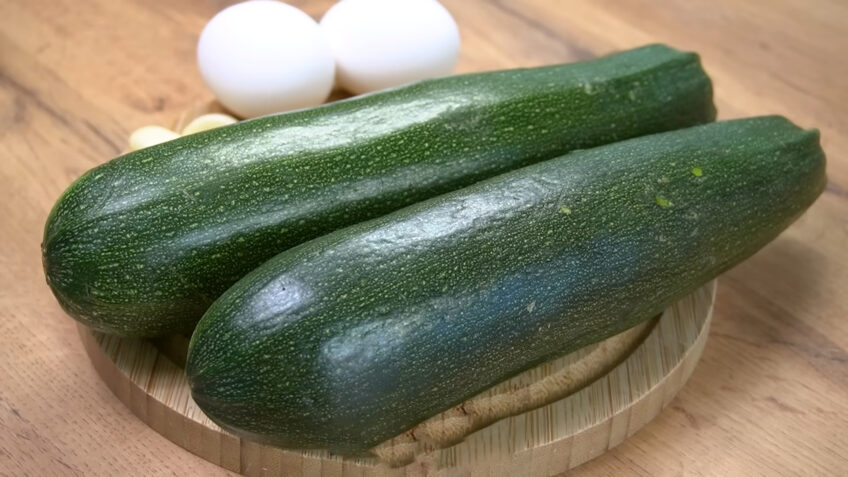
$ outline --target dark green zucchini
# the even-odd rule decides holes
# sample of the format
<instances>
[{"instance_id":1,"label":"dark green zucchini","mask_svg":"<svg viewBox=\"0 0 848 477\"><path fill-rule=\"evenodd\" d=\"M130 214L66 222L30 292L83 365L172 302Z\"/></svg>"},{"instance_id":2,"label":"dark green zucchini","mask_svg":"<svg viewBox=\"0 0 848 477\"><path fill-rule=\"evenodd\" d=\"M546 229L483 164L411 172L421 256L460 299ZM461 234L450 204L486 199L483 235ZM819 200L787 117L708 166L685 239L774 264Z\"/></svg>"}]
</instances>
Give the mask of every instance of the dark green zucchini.
<instances>
[{"instance_id":1,"label":"dark green zucchini","mask_svg":"<svg viewBox=\"0 0 848 477\"><path fill-rule=\"evenodd\" d=\"M636 136L708 122L714 118L710 82L694 56L658 44L579 64L446 77L308 110L257 119L187 137L122 156L85 174L60 198L47 222L43 244L43 259L47 280L60 303L71 316L98 330L127 335L150 335L190 331L211 302L245 273L281 251L328 232L513 169L574 150Z\"/></svg>"},{"instance_id":2,"label":"dark green zucchini","mask_svg":"<svg viewBox=\"0 0 848 477\"><path fill-rule=\"evenodd\" d=\"M646 319L761 248L797 218L825 188L825 162L817 131L804 131L779 116L716 123L634 139L571 154L514 171L319 238L277 255L234 285L204 315L192 337L186 368L194 399L211 418L225 428L254 439L296 448L327 448L343 454L358 454L524 370L618 333Z\"/></svg>"}]
</instances>

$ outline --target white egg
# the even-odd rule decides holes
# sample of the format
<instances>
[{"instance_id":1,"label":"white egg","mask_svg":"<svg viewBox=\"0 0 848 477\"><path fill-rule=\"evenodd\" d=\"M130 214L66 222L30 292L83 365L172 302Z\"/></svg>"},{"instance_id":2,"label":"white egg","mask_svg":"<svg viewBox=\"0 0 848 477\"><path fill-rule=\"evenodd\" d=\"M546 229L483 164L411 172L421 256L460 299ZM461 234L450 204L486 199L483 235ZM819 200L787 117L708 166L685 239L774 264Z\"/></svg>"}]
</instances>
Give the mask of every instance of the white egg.
<instances>
[{"instance_id":1,"label":"white egg","mask_svg":"<svg viewBox=\"0 0 848 477\"><path fill-rule=\"evenodd\" d=\"M343 0L335 5L325 14L320 23L336 57L336 79L340 86L353 93L360 94L423 79L447 75L452 72L458 59L460 39L457 25L448 11L435 0Z\"/></svg>"},{"instance_id":2,"label":"white egg","mask_svg":"<svg viewBox=\"0 0 848 477\"><path fill-rule=\"evenodd\" d=\"M240 116L251 117L317 105L325 101L332 88L334 77L334 61L331 50L318 25L313 19L295 7L274 0L255 0L234 5L223 10L210 20L200 35L197 53L199 67L203 79L224 106Z\"/></svg>"}]
</instances>

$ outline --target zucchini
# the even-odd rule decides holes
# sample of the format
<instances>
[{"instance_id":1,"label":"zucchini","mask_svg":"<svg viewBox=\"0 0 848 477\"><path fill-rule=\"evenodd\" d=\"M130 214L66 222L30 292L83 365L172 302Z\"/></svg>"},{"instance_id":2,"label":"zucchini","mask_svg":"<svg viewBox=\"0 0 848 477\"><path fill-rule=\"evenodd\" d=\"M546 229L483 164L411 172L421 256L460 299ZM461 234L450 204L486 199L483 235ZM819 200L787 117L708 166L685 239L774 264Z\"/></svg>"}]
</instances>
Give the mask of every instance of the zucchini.
<instances>
[{"instance_id":1,"label":"zucchini","mask_svg":"<svg viewBox=\"0 0 848 477\"><path fill-rule=\"evenodd\" d=\"M117 334L146 336L190 331L211 302L239 278L279 252L336 229L369 219L491 176L570 151L632 137L711 121L714 117L710 82L694 56L658 44L584 63L446 77L312 109L261 118L189 136L122 156L83 175L59 200L48 219L43 242L43 260L47 281L62 306L71 316L96 329Z\"/></svg>"},{"instance_id":2,"label":"zucchini","mask_svg":"<svg viewBox=\"0 0 848 477\"><path fill-rule=\"evenodd\" d=\"M526 167L332 233L283 252L244 277L214 303L197 326L190 343L186 369L195 402L219 425L240 435L286 447L327 449L354 456L526 369L631 328L766 245L810 206L826 185L825 162L817 131L804 131L779 116L716 123L634 139L582 151Z\"/></svg>"}]
</instances>

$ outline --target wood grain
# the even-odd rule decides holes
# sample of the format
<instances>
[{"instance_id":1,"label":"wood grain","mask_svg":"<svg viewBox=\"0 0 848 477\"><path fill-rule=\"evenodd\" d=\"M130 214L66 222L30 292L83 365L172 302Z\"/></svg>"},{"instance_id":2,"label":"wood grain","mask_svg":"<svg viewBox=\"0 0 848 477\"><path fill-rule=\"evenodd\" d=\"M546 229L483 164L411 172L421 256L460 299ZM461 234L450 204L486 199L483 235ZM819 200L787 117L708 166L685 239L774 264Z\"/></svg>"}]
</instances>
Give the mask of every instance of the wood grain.
<instances>
[{"instance_id":1,"label":"wood grain","mask_svg":"<svg viewBox=\"0 0 848 477\"><path fill-rule=\"evenodd\" d=\"M702 354L714 308L716 285L714 280L669 307L658 320L650 320L620 334L524 372L417 426L411 431L376 447L375 458L342 459L325 452L288 450L260 445L231 435L212 422L191 399L189 386L182 367L188 347L187 340L178 337L152 340L124 338L91 331L80 324L80 336L95 368L115 395L142 421L181 447L209 461L247 476L318 477L402 477L425 476L457 477L469 475L550 477L605 453L654 419L686 383ZM310 465L320 469L313 473L303 470Z\"/></svg>"},{"instance_id":2,"label":"wood grain","mask_svg":"<svg viewBox=\"0 0 848 477\"><path fill-rule=\"evenodd\" d=\"M845 80L848 76L848 3L841 0L667 0L493 1L444 0L459 24L463 42L459 71L472 71L570 61L655 41L699 52L714 82L720 118L780 113L805 126L821 128L830 181L821 199L778 240L722 277L709 344L689 383L664 413L621 446L577 469L574 475L845 475L848 470L848 258L848 96ZM88 362L72 321L63 314L44 284L39 255L42 228L50 207L75 177L119 153L130 130L149 123L167 124L190 105L211 99L194 67L194 45L204 22L231 1L193 0L166 3L141 0L0 0L0 317L0 473L22 475L220 475L226 471L176 447L135 418L101 382ZM317 18L331 4L330 0L293 2Z\"/></svg>"}]
</instances>

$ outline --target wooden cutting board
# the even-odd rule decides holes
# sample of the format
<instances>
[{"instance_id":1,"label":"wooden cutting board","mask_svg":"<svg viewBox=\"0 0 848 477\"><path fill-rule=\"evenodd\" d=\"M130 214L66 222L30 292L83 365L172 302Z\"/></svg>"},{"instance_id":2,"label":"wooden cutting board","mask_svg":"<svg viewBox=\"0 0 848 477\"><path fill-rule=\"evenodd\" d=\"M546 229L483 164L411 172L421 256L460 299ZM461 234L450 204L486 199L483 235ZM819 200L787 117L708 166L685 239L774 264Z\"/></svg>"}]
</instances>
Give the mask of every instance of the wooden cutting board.
<instances>
[{"instance_id":1,"label":"wooden cutting board","mask_svg":"<svg viewBox=\"0 0 848 477\"><path fill-rule=\"evenodd\" d=\"M285 450L243 440L218 428L193 402L183 368L186 339L174 338L153 341L112 336L79 327L80 335L94 367L111 390L140 419L174 443L224 468L251 476L382 477L436 475L440 476L467 475L548 477L586 462L622 442L655 417L685 384L699 359L707 338L715 298L716 282L712 281L670 307L657 319L644 325L638 342L613 338L604 342L614 349L602 359L614 367L579 391L536 408L503 418L469 435L462 441L449 447L419 446L413 462L401 467L391 467L375 459L343 459L324 452ZM583 370L593 362L597 344L528 371L494 388L478 398L539 383L558 373L579 380ZM564 394L571 390L563 387Z\"/></svg>"}]
</instances>

